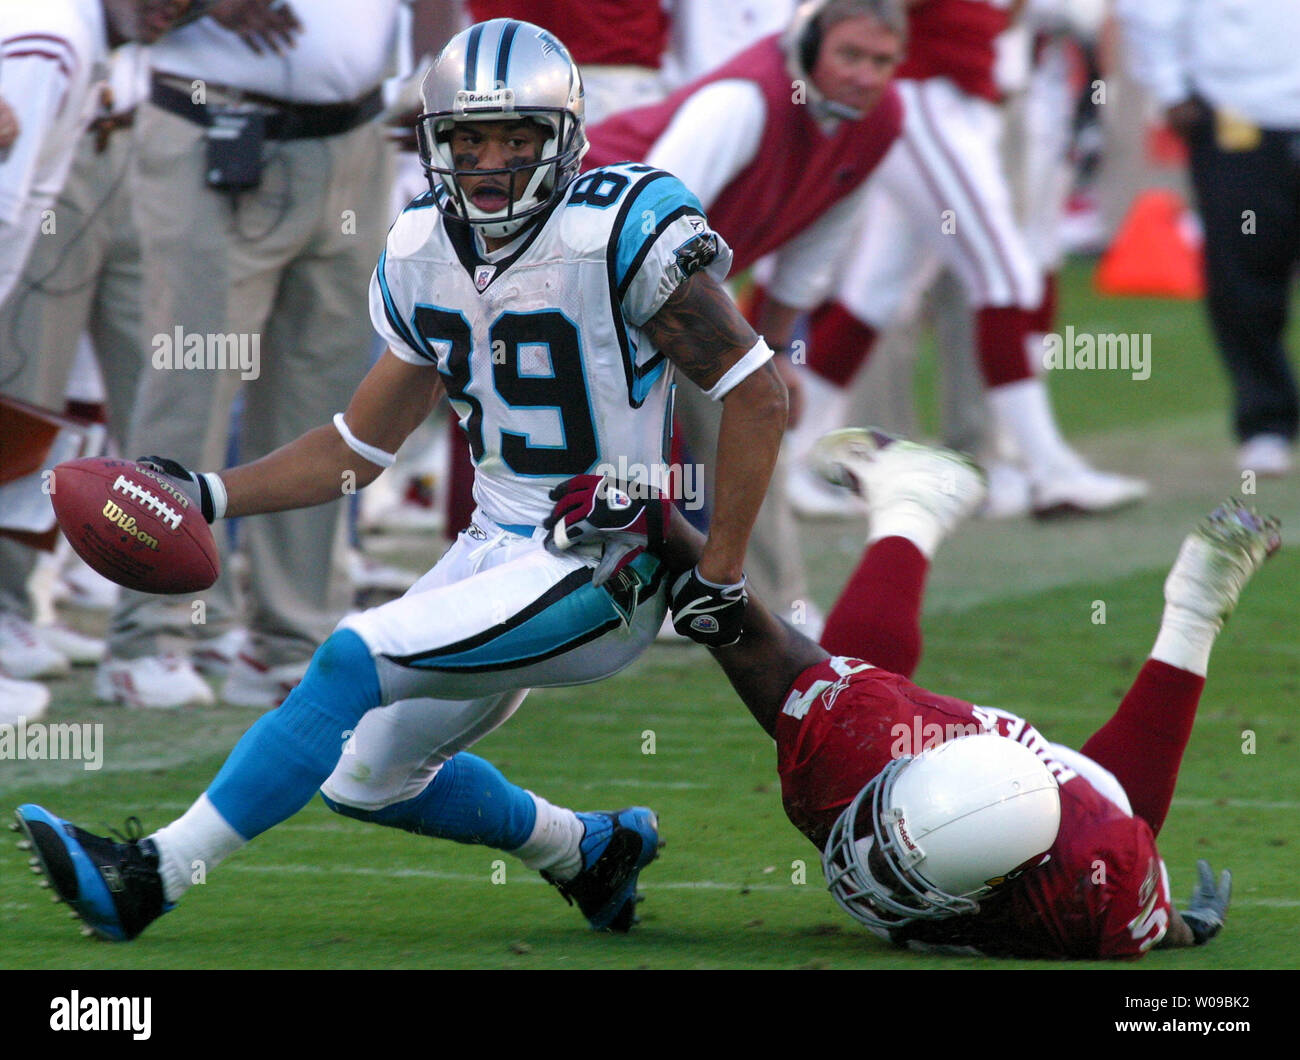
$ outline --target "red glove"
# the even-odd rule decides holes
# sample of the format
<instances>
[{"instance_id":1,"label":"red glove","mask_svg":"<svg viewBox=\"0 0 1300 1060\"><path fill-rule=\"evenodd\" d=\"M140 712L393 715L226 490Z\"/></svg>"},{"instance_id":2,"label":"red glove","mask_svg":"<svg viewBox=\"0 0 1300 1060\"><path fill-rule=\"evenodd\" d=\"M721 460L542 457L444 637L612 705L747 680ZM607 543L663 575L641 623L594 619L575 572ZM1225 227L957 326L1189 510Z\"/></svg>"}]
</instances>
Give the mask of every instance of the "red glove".
<instances>
[{"instance_id":1,"label":"red glove","mask_svg":"<svg viewBox=\"0 0 1300 1060\"><path fill-rule=\"evenodd\" d=\"M543 525L549 531L545 544L547 549L557 554L577 545L592 543L602 545L601 558L593 575L593 585L599 586L646 550L653 553L663 546L671 501L650 487L636 482L626 486L604 476L585 474L571 478L553 489L549 496L557 503Z\"/></svg>"}]
</instances>

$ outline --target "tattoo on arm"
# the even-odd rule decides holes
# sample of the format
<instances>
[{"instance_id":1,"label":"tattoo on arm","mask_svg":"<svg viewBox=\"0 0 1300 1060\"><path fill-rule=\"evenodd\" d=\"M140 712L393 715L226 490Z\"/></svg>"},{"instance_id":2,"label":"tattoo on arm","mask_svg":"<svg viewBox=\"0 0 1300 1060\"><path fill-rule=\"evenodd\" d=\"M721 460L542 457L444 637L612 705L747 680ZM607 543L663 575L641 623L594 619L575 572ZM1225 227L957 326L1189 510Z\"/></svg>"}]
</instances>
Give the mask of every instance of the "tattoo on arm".
<instances>
[{"instance_id":1,"label":"tattoo on arm","mask_svg":"<svg viewBox=\"0 0 1300 1060\"><path fill-rule=\"evenodd\" d=\"M754 346L758 338L725 290L706 273L696 273L679 285L655 315L643 327L656 347L698 386L706 390L712 387L730 367Z\"/></svg>"}]
</instances>

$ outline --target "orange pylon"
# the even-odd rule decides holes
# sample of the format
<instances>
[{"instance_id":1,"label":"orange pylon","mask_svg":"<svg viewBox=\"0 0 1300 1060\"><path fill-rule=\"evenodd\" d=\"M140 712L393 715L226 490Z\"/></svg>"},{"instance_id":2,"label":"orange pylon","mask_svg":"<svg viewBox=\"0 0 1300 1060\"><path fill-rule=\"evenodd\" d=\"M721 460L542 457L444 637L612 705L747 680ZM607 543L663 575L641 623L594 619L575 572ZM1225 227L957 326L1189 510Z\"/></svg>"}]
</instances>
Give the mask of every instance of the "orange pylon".
<instances>
[{"instance_id":1,"label":"orange pylon","mask_svg":"<svg viewBox=\"0 0 1300 1060\"><path fill-rule=\"evenodd\" d=\"M1193 217L1178 193L1164 189L1151 189L1138 195L1099 264L1094 277L1095 288L1101 294L1200 299L1204 294L1202 242Z\"/></svg>"}]
</instances>

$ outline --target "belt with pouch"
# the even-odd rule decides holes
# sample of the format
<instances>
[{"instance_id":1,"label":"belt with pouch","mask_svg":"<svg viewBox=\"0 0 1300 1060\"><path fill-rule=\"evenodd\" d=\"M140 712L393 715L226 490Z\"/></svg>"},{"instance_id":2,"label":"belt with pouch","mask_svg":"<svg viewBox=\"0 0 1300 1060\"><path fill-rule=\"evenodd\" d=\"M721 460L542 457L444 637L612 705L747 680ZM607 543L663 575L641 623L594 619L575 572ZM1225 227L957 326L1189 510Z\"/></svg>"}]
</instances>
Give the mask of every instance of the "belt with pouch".
<instances>
[{"instance_id":1,"label":"belt with pouch","mask_svg":"<svg viewBox=\"0 0 1300 1060\"><path fill-rule=\"evenodd\" d=\"M95 154L101 154L105 151L112 136L116 132L133 127L135 117L135 108L125 111L96 117L89 122L86 128L87 135L93 135L95 139Z\"/></svg>"},{"instance_id":2,"label":"belt with pouch","mask_svg":"<svg viewBox=\"0 0 1300 1060\"><path fill-rule=\"evenodd\" d=\"M251 104L266 110L264 125L266 139L279 141L324 138L343 134L369 121L381 113L383 106L382 88L378 86L356 100L334 104L294 103L222 86L208 85L208 89L243 104ZM150 98L154 105L197 125L208 128L213 122L206 103L193 103L190 92L176 87L171 78L155 73L152 78Z\"/></svg>"},{"instance_id":3,"label":"belt with pouch","mask_svg":"<svg viewBox=\"0 0 1300 1060\"><path fill-rule=\"evenodd\" d=\"M93 134L95 153L102 154L107 148L109 142L114 132L133 127L136 111L135 106L119 111L115 106L115 94L111 85L105 81L98 86L98 114L88 122L85 130L88 135Z\"/></svg>"}]
</instances>

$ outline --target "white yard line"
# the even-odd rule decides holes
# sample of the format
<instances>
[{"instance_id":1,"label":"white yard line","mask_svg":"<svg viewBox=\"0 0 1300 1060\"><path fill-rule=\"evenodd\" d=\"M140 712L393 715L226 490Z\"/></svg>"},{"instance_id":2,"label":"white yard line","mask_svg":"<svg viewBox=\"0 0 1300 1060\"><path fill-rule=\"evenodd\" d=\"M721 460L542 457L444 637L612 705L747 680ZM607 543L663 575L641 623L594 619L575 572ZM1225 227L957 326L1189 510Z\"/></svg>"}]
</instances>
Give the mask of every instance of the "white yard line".
<instances>
[{"instance_id":1,"label":"white yard line","mask_svg":"<svg viewBox=\"0 0 1300 1060\"><path fill-rule=\"evenodd\" d=\"M491 869L479 874L430 869L385 869L363 866L323 866L296 864L264 865L228 864L221 868L222 873L232 872L265 875L343 875L373 878L404 879L411 878L438 881L495 885L490 880ZM730 881L700 880L696 881L656 881L647 885L647 894L662 891L703 891L824 894L824 890L819 883L803 885ZM1233 908L1243 906L1265 908L1300 908L1300 898L1250 898L1233 896ZM517 884L544 885L545 881L521 865L511 862L507 866L507 886Z\"/></svg>"}]
</instances>

